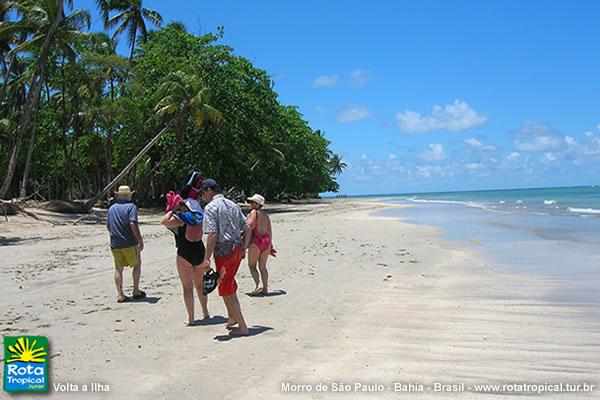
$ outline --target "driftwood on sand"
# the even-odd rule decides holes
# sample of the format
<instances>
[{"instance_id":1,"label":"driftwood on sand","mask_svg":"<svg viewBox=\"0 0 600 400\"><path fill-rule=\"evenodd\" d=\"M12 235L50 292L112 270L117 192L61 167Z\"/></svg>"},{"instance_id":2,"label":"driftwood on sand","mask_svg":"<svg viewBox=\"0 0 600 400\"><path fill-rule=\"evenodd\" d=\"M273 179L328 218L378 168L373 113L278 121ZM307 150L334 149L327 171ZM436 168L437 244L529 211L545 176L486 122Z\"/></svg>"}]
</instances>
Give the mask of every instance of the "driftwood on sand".
<instances>
[{"instance_id":1,"label":"driftwood on sand","mask_svg":"<svg viewBox=\"0 0 600 400\"><path fill-rule=\"evenodd\" d=\"M89 213L90 210L87 207L84 202L73 201L57 200L52 200L44 202L38 203L37 202L36 207L49 211L68 214L78 214Z\"/></svg>"},{"instance_id":2,"label":"driftwood on sand","mask_svg":"<svg viewBox=\"0 0 600 400\"><path fill-rule=\"evenodd\" d=\"M0 199L0 210L5 216L10 215L15 215L20 212L37 220L45 221L53 223L53 222L43 219L38 216L34 213L25 209L26 205L26 201L19 199L13 199L9 201Z\"/></svg>"}]
</instances>

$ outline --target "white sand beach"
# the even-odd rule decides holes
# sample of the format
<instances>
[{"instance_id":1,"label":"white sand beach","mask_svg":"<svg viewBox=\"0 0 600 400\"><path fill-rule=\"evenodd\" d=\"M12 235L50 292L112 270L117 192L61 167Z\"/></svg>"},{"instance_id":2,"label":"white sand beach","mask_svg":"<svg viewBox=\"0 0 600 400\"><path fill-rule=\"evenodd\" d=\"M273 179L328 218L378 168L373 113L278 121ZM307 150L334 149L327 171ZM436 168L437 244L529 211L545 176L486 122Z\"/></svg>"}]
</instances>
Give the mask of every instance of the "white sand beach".
<instances>
[{"instance_id":1,"label":"white sand beach","mask_svg":"<svg viewBox=\"0 0 600 400\"><path fill-rule=\"evenodd\" d=\"M140 221L146 247L143 253L142 287L149 296L145 301L116 304L112 262L105 225L81 222L55 226L18 215L0 223L0 329L3 335L46 335L50 343L51 388L47 398L118 399L218 399L255 398L323 399L336 398L479 399L532 398L522 393L477 393L472 386L482 384L600 384L600 322L578 307L545 302L541 299L556 283L492 269L481 254L441 239L437 230L369 214L385 205L346 199L301 205L275 206L271 215L278 257L269 259L272 297L247 297L253 286L245 261L238 274L240 304L253 334L249 337L230 339L224 326L225 307L216 293L209 296L209 308L214 318L196 327L184 327L185 311L175 264L175 251L172 234L158 223L159 214L142 213ZM109 386L110 391L77 395L54 391L53 383L86 384L93 382ZM600 398L599 386L589 393L545 393L534 398L571 399ZM465 383L465 391L433 392L435 384L454 384ZM355 384L382 385L385 390L373 393L357 392ZM331 392L342 383L351 384L352 391L342 393ZM284 392L287 382L291 390L304 383L305 392ZM416 389L423 384L423 391L394 392L394 388ZM327 385L328 392L315 390L318 384ZM131 275L124 279L130 293Z\"/></svg>"}]
</instances>

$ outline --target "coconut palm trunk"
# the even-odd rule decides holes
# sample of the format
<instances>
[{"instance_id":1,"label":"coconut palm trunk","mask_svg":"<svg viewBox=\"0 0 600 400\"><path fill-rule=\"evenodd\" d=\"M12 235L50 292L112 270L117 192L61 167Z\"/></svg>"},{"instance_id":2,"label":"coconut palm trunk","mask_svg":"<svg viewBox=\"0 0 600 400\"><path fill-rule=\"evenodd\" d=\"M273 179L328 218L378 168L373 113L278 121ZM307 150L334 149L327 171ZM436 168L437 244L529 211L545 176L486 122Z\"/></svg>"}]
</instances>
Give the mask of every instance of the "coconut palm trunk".
<instances>
[{"instance_id":1,"label":"coconut palm trunk","mask_svg":"<svg viewBox=\"0 0 600 400\"><path fill-rule=\"evenodd\" d=\"M111 189L115 187L120 180L127 175L127 174L137 163L154 145L162 136L166 132L170 129L173 124L174 123L170 122L148 142L144 148L140 150L140 151L120 173L98 193L90 199L86 200L85 205L85 209L91 209L96 202L101 198L105 196Z\"/></svg>"},{"instance_id":2,"label":"coconut palm trunk","mask_svg":"<svg viewBox=\"0 0 600 400\"><path fill-rule=\"evenodd\" d=\"M36 111L33 118L33 123L31 129L30 140L28 148L25 166L23 177L20 188L19 197L24 198L27 196L27 182L28 182L32 156L33 150L35 143L36 135L37 131L36 127L37 117L38 112Z\"/></svg>"},{"instance_id":3,"label":"coconut palm trunk","mask_svg":"<svg viewBox=\"0 0 600 400\"><path fill-rule=\"evenodd\" d=\"M18 155L25 134L35 111L38 107L43 83L49 55L53 41L61 21L64 17L63 7L64 8L63 0L60 0L57 9L56 17L49 29L44 41L38 58L35 72L31 82L25 106L25 111L17 128L15 140L2 186L0 188L0 198L5 198L10 188L16 167Z\"/></svg>"}]
</instances>

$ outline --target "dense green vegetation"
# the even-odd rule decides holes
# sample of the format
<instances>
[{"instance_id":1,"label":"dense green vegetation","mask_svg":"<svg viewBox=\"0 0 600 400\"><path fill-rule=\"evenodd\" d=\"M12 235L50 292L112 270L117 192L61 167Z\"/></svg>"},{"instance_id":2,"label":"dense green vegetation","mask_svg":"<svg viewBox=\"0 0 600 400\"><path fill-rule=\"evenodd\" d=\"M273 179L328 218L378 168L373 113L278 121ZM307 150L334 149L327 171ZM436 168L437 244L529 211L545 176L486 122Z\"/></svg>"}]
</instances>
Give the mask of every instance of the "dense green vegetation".
<instances>
[{"instance_id":1,"label":"dense green vegetation","mask_svg":"<svg viewBox=\"0 0 600 400\"><path fill-rule=\"evenodd\" d=\"M270 198L285 196L304 196L338 189L335 177L346 166L340 157L329 150L329 143L319 130L313 130L294 106L281 104L268 73L255 67L247 59L233 54L233 49L220 43L224 30L202 36L191 35L182 25L175 22L151 32L148 25L162 25L162 17L157 11L144 8L141 0L97 0L107 32L89 32L90 11L72 9L72 2L60 0L0 1L0 172L2 176L0 198L32 195L46 199L90 199L89 204L109 193L115 185L127 183L138 191L138 199L146 204L157 204L161 194L178 186L190 170L198 170L219 180L223 187L239 193L261 192ZM116 40L127 40L130 50L127 58L117 54Z\"/></svg>"}]
</instances>

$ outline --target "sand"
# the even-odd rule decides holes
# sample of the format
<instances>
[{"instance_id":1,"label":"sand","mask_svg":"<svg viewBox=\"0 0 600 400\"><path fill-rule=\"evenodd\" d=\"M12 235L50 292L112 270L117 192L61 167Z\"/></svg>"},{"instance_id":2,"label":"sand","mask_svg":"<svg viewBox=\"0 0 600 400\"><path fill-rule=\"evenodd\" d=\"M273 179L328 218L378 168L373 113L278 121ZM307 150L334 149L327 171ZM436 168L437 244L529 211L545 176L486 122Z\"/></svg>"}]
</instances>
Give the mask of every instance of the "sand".
<instances>
[{"instance_id":1,"label":"sand","mask_svg":"<svg viewBox=\"0 0 600 400\"><path fill-rule=\"evenodd\" d=\"M343 199L311 204L272 207L272 220L278 256L269 260L272 296L255 298L244 295L254 289L245 262L238 273L240 302L252 332L250 337L230 339L223 324L225 313L222 300L212 293L208 304L213 318L197 327L184 327L185 311L175 264L175 252L172 234L158 224L159 215L147 212L141 214L141 229L147 246L143 253L142 287L149 296L146 301L116 304L112 263L102 218L72 224L73 218L65 218L66 225L54 226L19 216L0 222L0 311L0 329L3 335L46 335L50 342L51 385L61 383L81 386L95 381L109 387L110 391L79 394L50 391L47 398L130 399L303 398L505 399L507 394L475 393L474 384L552 383L600 384L600 322L580 306L550 303L543 298L557 283L521 274L509 274L489 265L475 247L444 241L435 229L370 215L384 205ZM547 393L535 398L570 399L600 398L600 388L587 393ZM437 384L456 384L452 392L433 392ZM131 291L131 276L125 275L127 291ZM510 393L511 398L532 398L518 393Z\"/></svg>"}]
</instances>

